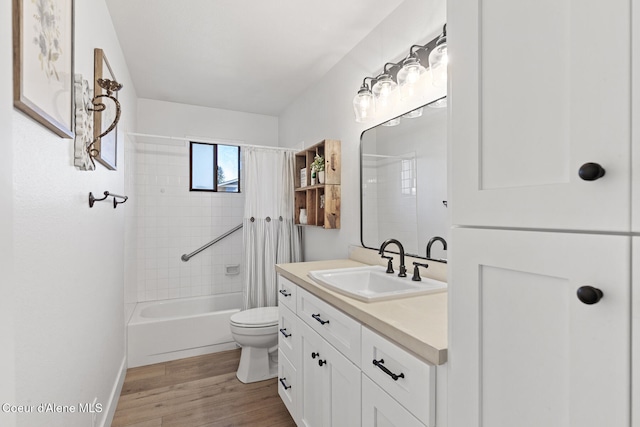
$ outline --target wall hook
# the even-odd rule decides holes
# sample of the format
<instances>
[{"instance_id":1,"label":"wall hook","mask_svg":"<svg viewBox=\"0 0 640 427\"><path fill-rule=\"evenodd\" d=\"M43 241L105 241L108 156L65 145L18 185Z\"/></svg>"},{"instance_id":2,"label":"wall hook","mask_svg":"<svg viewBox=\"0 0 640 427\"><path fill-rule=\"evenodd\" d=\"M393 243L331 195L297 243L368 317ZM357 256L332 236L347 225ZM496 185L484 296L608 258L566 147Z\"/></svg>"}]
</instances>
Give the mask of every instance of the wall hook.
<instances>
[{"instance_id":1,"label":"wall hook","mask_svg":"<svg viewBox=\"0 0 640 427\"><path fill-rule=\"evenodd\" d=\"M95 202L98 201L102 201L106 200L109 196L113 197L113 205L114 209L116 208L118 204L120 204L124 203L128 200L128 196L123 196L111 193L108 191L104 191L104 197L102 198L96 198L90 191L89 195L89 207L92 208ZM118 201L117 198L123 199L122 201Z\"/></svg>"}]
</instances>

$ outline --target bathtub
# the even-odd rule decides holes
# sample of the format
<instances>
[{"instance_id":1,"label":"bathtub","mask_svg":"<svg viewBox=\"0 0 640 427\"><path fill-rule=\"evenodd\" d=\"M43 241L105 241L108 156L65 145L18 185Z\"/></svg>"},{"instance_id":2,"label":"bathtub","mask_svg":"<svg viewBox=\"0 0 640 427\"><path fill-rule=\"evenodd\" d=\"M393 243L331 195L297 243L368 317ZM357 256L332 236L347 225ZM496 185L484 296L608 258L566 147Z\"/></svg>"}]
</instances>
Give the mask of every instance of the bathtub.
<instances>
[{"instance_id":1,"label":"bathtub","mask_svg":"<svg viewBox=\"0 0 640 427\"><path fill-rule=\"evenodd\" d=\"M138 303L133 312L127 327L127 337L128 368L232 349L237 347L231 335L229 323L231 315L239 311L242 305L242 293L228 293L228 294Z\"/></svg>"}]
</instances>

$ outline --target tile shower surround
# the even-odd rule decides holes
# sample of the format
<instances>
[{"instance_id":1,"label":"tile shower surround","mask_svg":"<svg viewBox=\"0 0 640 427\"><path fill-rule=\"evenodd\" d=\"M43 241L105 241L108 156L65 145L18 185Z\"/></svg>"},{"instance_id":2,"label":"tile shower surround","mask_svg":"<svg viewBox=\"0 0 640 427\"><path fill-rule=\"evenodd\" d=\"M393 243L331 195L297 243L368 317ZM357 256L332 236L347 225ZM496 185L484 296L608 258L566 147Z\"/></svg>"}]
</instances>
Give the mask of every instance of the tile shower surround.
<instances>
[{"instance_id":1,"label":"tile shower surround","mask_svg":"<svg viewBox=\"0 0 640 427\"><path fill-rule=\"evenodd\" d=\"M181 255L193 251L242 222L244 207L244 194L229 193L189 192L189 145L181 146L138 143L136 155L137 232L137 298L139 302L242 291L241 275L225 275L225 265L241 265L242 251L242 230L238 231L185 262L180 259Z\"/></svg>"}]
</instances>

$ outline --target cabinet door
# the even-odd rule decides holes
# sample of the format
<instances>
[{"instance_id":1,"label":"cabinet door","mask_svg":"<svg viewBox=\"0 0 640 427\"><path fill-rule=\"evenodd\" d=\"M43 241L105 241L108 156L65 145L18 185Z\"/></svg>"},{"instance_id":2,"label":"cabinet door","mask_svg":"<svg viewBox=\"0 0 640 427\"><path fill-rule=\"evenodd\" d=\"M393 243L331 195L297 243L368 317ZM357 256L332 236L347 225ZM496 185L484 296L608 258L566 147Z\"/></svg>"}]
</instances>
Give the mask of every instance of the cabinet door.
<instances>
[{"instance_id":1,"label":"cabinet door","mask_svg":"<svg viewBox=\"0 0 640 427\"><path fill-rule=\"evenodd\" d=\"M305 426L334 427L347 427L360 426L361 412L361 402L360 398L361 388L360 370L344 356L307 325L300 321L301 340L302 353L300 359L300 369L301 377L299 382L302 395L299 399L298 415L301 424Z\"/></svg>"},{"instance_id":2,"label":"cabinet door","mask_svg":"<svg viewBox=\"0 0 640 427\"><path fill-rule=\"evenodd\" d=\"M632 116L632 180L632 194L638 195L640 190L640 148L640 114L636 114L640 109L640 71L640 37L640 7L633 7L631 20L633 31L632 30L633 39L632 44L633 48L632 53L632 70L636 70L632 74L632 112L636 112ZM632 204L633 220L632 229L636 232L640 232L640 197L632 197ZM640 427L640 421L635 425Z\"/></svg>"},{"instance_id":3,"label":"cabinet door","mask_svg":"<svg viewBox=\"0 0 640 427\"><path fill-rule=\"evenodd\" d=\"M542 0L530 2L495 0L459 0L448 6L448 38L450 58L451 181L452 191L449 206L452 211L453 224L510 227L585 230L628 231L630 222L630 177L631 33L630 26L631 0L576 2L568 0ZM586 163L598 163L605 171L605 175L594 181L585 181L577 174Z\"/></svg>"},{"instance_id":4,"label":"cabinet door","mask_svg":"<svg viewBox=\"0 0 640 427\"><path fill-rule=\"evenodd\" d=\"M328 392L326 396L328 402L327 421L323 424L326 426L339 427L356 427L361 425L361 371L343 355L327 342L325 341L323 360L327 361L322 367L325 372L326 380L328 380ZM326 360L324 356L326 353Z\"/></svg>"},{"instance_id":5,"label":"cabinet door","mask_svg":"<svg viewBox=\"0 0 640 427\"><path fill-rule=\"evenodd\" d=\"M632 253L634 254L632 270L633 274L632 289L632 329L633 333L632 340L632 371L633 375L632 382L632 427L640 427L640 237L637 236L633 238L633 246Z\"/></svg>"},{"instance_id":6,"label":"cabinet door","mask_svg":"<svg viewBox=\"0 0 640 427\"><path fill-rule=\"evenodd\" d=\"M301 394L298 399L298 415L301 425L307 427L324 427L323 420L328 405L326 397L326 390L324 370L318 365L318 361L326 357L323 350L323 339L314 331L302 322L298 323L300 334L301 346L301 352L298 359L298 363L299 387Z\"/></svg>"},{"instance_id":7,"label":"cabinet door","mask_svg":"<svg viewBox=\"0 0 640 427\"><path fill-rule=\"evenodd\" d=\"M620 236L454 228L452 233L451 284L449 291L451 311L449 354L449 427L541 427L629 427L630 353L630 237ZM577 298L577 290L585 285L600 289L604 295L596 304L588 305Z\"/></svg>"}]
</instances>

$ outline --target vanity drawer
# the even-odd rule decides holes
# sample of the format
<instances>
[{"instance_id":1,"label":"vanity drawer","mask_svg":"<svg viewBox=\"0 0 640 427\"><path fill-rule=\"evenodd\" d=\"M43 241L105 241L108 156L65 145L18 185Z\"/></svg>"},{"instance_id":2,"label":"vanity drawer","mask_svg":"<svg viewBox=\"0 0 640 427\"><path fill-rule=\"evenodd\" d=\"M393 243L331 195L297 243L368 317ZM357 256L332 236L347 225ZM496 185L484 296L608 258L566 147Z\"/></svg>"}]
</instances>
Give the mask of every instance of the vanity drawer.
<instances>
[{"instance_id":1,"label":"vanity drawer","mask_svg":"<svg viewBox=\"0 0 640 427\"><path fill-rule=\"evenodd\" d=\"M313 329L356 365L360 367L361 324L347 315L299 287L297 295L297 313L300 318Z\"/></svg>"},{"instance_id":2,"label":"vanity drawer","mask_svg":"<svg viewBox=\"0 0 640 427\"><path fill-rule=\"evenodd\" d=\"M431 427L435 425L435 403L436 367L419 359L393 343L365 327L362 327L362 371L390 395L404 406L426 426Z\"/></svg>"},{"instance_id":3,"label":"vanity drawer","mask_svg":"<svg viewBox=\"0 0 640 427\"><path fill-rule=\"evenodd\" d=\"M296 295L298 286L289 280L281 276L278 276L278 299L279 305L283 305L289 308L292 312L296 313Z\"/></svg>"},{"instance_id":4,"label":"vanity drawer","mask_svg":"<svg viewBox=\"0 0 640 427\"><path fill-rule=\"evenodd\" d=\"M279 351L278 358L278 393L288 410L294 420L297 420L297 399L300 394L297 381L297 373L296 369L282 351Z\"/></svg>"},{"instance_id":5,"label":"vanity drawer","mask_svg":"<svg viewBox=\"0 0 640 427\"><path fill-rule=\"evenodd\" d=\"M279 321L278 344L279 348L287 357L294 366L298 366L298 354L300 350L300 335L298 325L298 317L284 305L279 306Z\"/></svg>"}]
</instances>

